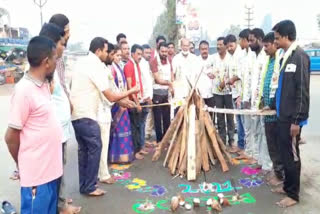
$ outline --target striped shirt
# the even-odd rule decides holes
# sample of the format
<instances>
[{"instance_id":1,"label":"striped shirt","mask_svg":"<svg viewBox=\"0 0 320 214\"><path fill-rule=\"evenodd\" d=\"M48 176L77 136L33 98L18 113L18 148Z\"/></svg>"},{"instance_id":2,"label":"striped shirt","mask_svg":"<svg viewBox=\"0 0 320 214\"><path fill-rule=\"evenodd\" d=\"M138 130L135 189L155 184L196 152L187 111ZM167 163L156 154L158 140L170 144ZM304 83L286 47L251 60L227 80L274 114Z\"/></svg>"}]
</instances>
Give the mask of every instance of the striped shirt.
<instances>
[{"instance_id":1,"label":"striped shirt","mask_svg":"<svg viewBox=\"0 0 320 214\"><path fill-rule=\"evenodd\" d=\"M65 64L62 56L61 58L57 59L56 67L56 71L58 75L60 82L60 83L64 90L67 96L69 97L69 91L67 90L65 76Z\"/></svg>"},{"instance_id":2,"label":"striped shirt","mask_svg":"<svg viewBox=\"0 0 320 214\"><path fill-rule=\"evenodd\" d=\"M274 101L274 98L270 98L270 87L274 70L275 58L270 58L268 66L267 71L265 75L264 85L263 90L264 106L268 106L270 107ZM273 116L265 116L264 120L266 121L264 122L276 122L277 118L276 115L271 115Z\"/></svg>"}]
</instances>

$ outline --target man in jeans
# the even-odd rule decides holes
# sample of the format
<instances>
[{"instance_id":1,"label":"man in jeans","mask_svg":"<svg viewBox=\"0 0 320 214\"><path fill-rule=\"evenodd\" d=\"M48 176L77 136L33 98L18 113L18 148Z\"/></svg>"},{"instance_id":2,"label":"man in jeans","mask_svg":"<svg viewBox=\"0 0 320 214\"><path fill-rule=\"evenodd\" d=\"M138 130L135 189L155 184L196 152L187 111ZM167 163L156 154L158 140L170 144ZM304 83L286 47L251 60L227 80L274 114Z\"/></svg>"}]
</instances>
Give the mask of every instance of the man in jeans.
<instances>
[{"instance_id":1,"label":"man in jeans","mask_svg":"<svg viewBox=\"0 0 320 214\"><path fill-rule=\"evenodd\" d=\"M20 173L21 197L21 213L26 214L56 214L58 202L58 180L62 175L63 171L62 164L62 149L61 145L62 139L62 129L54 111L54 107L51 102L51 95L48 80L52 80L56 65L57 56L56 47L53 41L45 37L39 36L31 39L27 49L27 57L30 65L30 69L15 87L11 102L10 114L8 127L5 138L9 151L17 165Z\"/></svg>"},{"instance_id":2,"label":"man in jeans","mask_svg":"<svg viewBox=\"0 0 320 214\"><path fill-rule=\"evenodd\" d=\"M173 78L172 67L167 57L168 52L168 48L167 43L163 42L158 45L158 51L159 55L154 58L151 62L151 68L154 77L155 83L153 87L153 92L154 96L153 99L153 103L156 104L168 103L169 93L173 93L173 84L172 86ZM157 106L153 108L154 117L156 132L157 143L161 142L162 139L168 128L170 124L170 105L166 106Z\"/></svg>"},{"instance_id":3,"label":"man in jeans","mask_svg":"<svg viewBox=\"0 0 320 214\"><path fill-rule=\"evenodd\" d=\"M148 154L148 151L144 148L145 140L145 127L146 119L148 112L148 108L142 108L141 105L145 105L149 102L145 97L145 84L147 84L143 82L143 77L142 72L140 68L140 63L142 56L143 48L139 45L136 44L132 46L131 53L131 57L125 66L124 69L125 76L127 81L128 87L130 89L134 87L137 87L141 90L137 93L131 95L131 100L134 101L137 107L136 109L130 109L129 112L133 141L135 149L135 155L136 159L144 159L143 155Z\"/></svg>"},{"instance_id":4,"label":"man in jeans","mask_svg":"<svg viewBox=\"0 0 320 214\"><path fill-rule=\"evenodd\" d=\"M121 101L121 105L129 108L134 106L129 100L123 99L131 94L140 91L136 88L134 88L125 92L114 93L109 85L108 74L106 70L105 62L108 55L108 41L100 37L95 37L90 44L89 54L78 61L75 69L75 73L72 78L72 84L70 96L73 107L72 115L73 119L72 123L74 128L76 137L79 147L78 152L80 193L90 196L100 196L105 194L106 192L96 187L102 147L107 145L102 145L101 130L98 121L107 120L107 115L110 110L109 106L104 105L106 99L110 102L114 102Z\"/></svg>"}]
</instances>

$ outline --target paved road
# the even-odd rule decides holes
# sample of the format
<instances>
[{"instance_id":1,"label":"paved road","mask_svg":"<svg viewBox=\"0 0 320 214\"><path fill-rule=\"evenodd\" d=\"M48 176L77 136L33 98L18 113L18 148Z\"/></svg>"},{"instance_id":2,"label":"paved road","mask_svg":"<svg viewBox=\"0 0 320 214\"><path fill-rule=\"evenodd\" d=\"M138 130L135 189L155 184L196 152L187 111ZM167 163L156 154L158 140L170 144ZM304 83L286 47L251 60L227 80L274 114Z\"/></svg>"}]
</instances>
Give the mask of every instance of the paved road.
<instances>
[{"instance_id":1,"label":"paved road","mask_svg":"<svg viewBox=\"0 0 320 214\"><path fill-rule=\"evenodd\" d=\"M127 169L123 169L123 165L114 167L124 173L119 181L114 185L100 185L101 188L107 190L107 194L100 198L90 198L80 195L78 191L77 150L76 140L72 139L69 144L68 149L68 163L66 172L67 178L67 189L75 204L79 204L84 208L82 213L93 214L100 214L111 213L120 214L143 213L169 213L170 200L172 196L179 194L184 195L187 200L192 200L192 197L198 197L204 202L209 196L216 196L216 193L209 193L199 186L204 180L204 175L200 176L196 182L188 182L184 179L177 178L173 180L169 174L167 169L163 168L161 161L154 163L150 162L151 154L146 160L134 162L132 166ZM319 131L320 117L320 76L316 75L311 77L311 108L309 124L303 131L303 137L307 140L307 144L302 146L301 150L302 162L301 191L301 200L300 204L292 208L286 209L280 209L275 204L281 197L270 192L269 187L265 184L260 182L262 175L246 175L241 173L241 169L247 167L244 163L231 168L230 172L222 174L219 166L215 166L206 176L208 182L213 183L216 187L218 192L222 192L227 196L235 194L234 193L229 179L233 178L240 194L242 194L244 200L238 204L234 204L230 207L224 209L222 213L253 214L274 214L278 213L299 214L314 214L319 213L320 205L318 201L320 197L320 148L319 139L320 135ZM19 209L19 183L8 179L15 167L14 163L9 155L3 139L4 132L6 128L10 98L9 96L12 90L12 86L0 86L0 167L1 171L0 176L0 200L9 200ZM153 211L146 212L140 211L137 207L146 200L151 201L154 206ZM190 211L181 208L177 213L209 213L204 206Z\"/></svg>"}]
</instances>

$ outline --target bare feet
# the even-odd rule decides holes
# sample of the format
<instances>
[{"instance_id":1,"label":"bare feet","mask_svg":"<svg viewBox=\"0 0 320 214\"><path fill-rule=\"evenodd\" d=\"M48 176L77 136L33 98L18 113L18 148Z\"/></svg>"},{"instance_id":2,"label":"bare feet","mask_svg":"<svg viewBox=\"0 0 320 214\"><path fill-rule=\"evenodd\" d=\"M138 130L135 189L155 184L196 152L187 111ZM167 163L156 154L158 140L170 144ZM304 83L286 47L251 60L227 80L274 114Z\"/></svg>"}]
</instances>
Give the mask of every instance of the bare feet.
<instances>
[{"instance_id":1,"label":"bare feet","mask_svg":"<svg viewBox=\"0 0 320 214\"><path fill-rule=\"evenodd\" d=\"M156 141L150 142L151 141L147 141L145 144L146 147L148 148L152 148L157 146L157 145Z\"/></svg>"},{"instance_id":2,"label":"bare feet","mask_svg":"<svg viewBox=\"0 0 320 214\"><path fill-rule=\"evenodd\" d=\"M137 153L136 152L135 157L137 160L141 160L145 158L144 157L141 153Z\"/></svg>"},{"instance_id":3,"label":"bare feet","mask_svg":"<svg viewBox=\"0 0 320 214\"><path fill-rule=\"evenodd\" d=\"M102 180L99 181L102 183L109 184L113 184L117 181L112 177L108 178L110 179Z\"/></svg>"},{"instance_id":4,"label":"bare feet","mask_svg":"<svg viewBox=\"0 0 320 214\"><path fill-rule=\"evenodd\" d=\"M107 192L101 189L96 189L96 190L88 194L88 196L101 196L105 194Z\"/></svg>"},{"instance_id":5,"label":"bare feet","mask_svg":"<svg viewBox=\"0 0 320 214\"><path fill-rule=\"evenodd\" d=\"M258 161L253 158L249 158L247 162L248 165L252 165L258 163L256 162Z\"/></svg>"},{"instance_id":6,"label":"bare feet","mask_svg":"<svg viewBox=\"0 0 320 214\"><path fill-rule=\"evenodd\" d=\"M76 214L80 213L81 209L81 207L78 207L70 205L66 205L66 207L58 214Z\"/></svg>"},{"instance_id":7,"label":"bare feet","mask_svg":"<svg viewBox=\"0 0 320 214\"><path fill-rule=\"evenodd\" d=\"M229 148L228 152L232 153L236 153L240 151L240 149L236 146L232 146L234 147Z\"/></svg>"},{"instance_id":8,"label":"bare feet","mask_svg":"<svg viewBox=\"0 0 320 214\"><path fill-rule=\"evenodd\" d=\"M243 150L239 149L240 150L236 153L240 155L241 155L245 153L246 152L242 149Z\"/></svg>"},{"instance_id":9,"label":"bare feet","mask_svg":"<svg viewBox=\"0 0 320 214\"><path fill-rule=\"evenodd\" d=\"M67 204L72 204L73 202L74 201L70 198L66 198L65 200Z\"/></svg>"},{"instance_id":10,"label":"bare feet","mask_svg":"<svg viewBox=\"0 0 320 214\"><path fill-rule=\"evenodd\" d=\"M140 153L144 155L150 154L149 153L149 151L145 148L144 148L140 150Z\"/></svg>"},{"instance_id":11,"label":"bare feet","mask_svg":"<svg viewBox=\"0 0 320 214\"><path fill-rule=\"evenodd\" d=\"M296 201L293 199L289 197L286 197L284 198L280 201L276 203L279 207L283 208L287 208L288 207L293 206L299 202L297 201Z\"/></svg>"},{"instance_id":12,"label":"bare feet","mask_svg":"<svg viewBox=\"0 0 320 214\"><path fill-rule=\"evenodd\" d=\"M284 190L283 191L283 186L279 186L281 187L276 187L271 189L271 192L276 193L282 194L286 194Z\"/></svg>"},{"instance_id":13,"label":"bare feet","mask_svg":"<svg viewBox=\"0 0 320 214\"><path fill-rule=\"evenodd\" d=\"M238 157L234 158L237 160L250 159L252 158L250 157L243 153L244 154L240 154Z\"/></svg>"},{"instance_id":14,"label":"bare feet","mask_svg":"<svg viewBox=\"0 0 320 214\"><path fill-rule=\"evenodd\" d=\"M283 183L283 181L279 179L274 175L270 180L269 178L268 185L274 186L277 186Z\"/></svg>"}]
</instances>

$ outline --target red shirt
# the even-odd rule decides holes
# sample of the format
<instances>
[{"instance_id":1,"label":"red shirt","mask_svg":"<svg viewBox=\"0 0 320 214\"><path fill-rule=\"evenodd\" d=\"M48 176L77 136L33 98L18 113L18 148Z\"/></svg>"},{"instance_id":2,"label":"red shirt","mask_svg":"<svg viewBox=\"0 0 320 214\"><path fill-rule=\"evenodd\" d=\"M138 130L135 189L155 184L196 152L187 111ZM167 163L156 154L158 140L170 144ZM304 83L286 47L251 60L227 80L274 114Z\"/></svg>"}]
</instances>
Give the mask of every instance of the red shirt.
<instances>
[{"instance_id":1,"label":"red shirt","mask_svg":"<svg viewBox=\"0 0 320 214\"><path fill-rule=\"evenodd\" d=\"M128 78L131 78L131 87L135 87L136 85L136 80L134 64L132 60L130 59L127 63L124 68L124 73L128 83ZM143 89L142 82L141 73L140 69L139 64L135 64L137 65L139 79L140 85L140 89L141 97L143 97Z\"/></svg>"}]
</instances>

